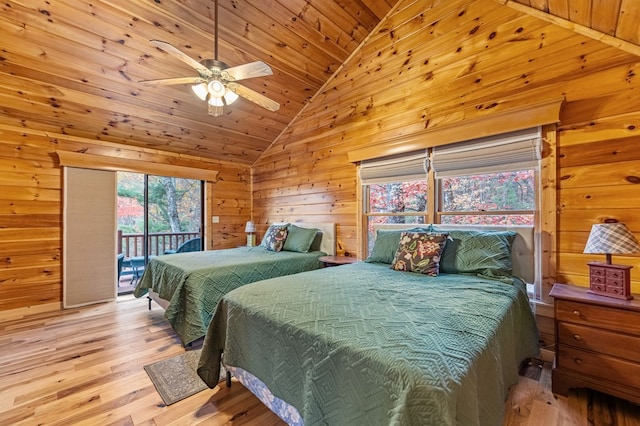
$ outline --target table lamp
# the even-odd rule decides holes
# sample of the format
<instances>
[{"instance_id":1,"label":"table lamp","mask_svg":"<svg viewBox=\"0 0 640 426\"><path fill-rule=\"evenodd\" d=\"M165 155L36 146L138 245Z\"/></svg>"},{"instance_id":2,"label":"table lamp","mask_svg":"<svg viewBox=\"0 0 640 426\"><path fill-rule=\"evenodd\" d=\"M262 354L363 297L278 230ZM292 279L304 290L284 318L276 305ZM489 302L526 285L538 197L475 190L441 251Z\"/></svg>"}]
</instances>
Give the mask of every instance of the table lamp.
<instances>
[{"instance_id":1,"label":"table lamp","mask_svg":"<svg viewBox=\"0 0 640 426\"><path fill-rule=\"evenodd\" d=\"M588 254L606 254L606 263L596 262L588 262L590 270L590 293L624 299L632 299L633 297L630 293L630 272L631 266L611 264L611 254L630 254L640 252L640 244L624 223L614 223L593 224L584 252Z\"/></svg>"},{"instance_id":2,"label":"table lamp","mask_svg":"<svg viewBox=\"0 0 640 426\"><path fill-rule=\"evenodd\" d=\"M246 245L250 247L255 246L255 234L256 230L255 225L253 221L247 221L246 224L245 228L245 232L248 233L247 238L247 243Z\"/></svg>"}]
</instances>

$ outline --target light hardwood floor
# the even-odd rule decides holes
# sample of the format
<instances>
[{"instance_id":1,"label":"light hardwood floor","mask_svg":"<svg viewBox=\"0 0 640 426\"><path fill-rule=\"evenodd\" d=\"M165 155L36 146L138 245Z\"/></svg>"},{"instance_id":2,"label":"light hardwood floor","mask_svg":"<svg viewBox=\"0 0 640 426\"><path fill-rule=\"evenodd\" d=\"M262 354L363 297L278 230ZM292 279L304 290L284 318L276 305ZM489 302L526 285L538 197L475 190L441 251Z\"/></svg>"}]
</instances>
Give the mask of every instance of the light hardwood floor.
<instances>
[{"instance_id":1,"label":"light hardwood floor","mask_svg":"<svg viewBox=\"0 0 640 426\"><path fill-rule=\"evenodd\" d=\"M125 296L117 302L52 313L39 313L11 318L0 312L0 425L182 425L193 424L222 425L279 425L284 424L237 381L231 388L222 387L205 391L167 407L163 402L143 369L144 365L182 353L184 349L163 318L161 309L156 306L148 312L146 300ZM550 390L550 365L527 368L529 378L523 377L510 394L505 406L506 415L504 425L540 426L561 425L640 425L640 406L589 391L572 392L568 398L554 397Z\"/></svg>"}]
</instances>

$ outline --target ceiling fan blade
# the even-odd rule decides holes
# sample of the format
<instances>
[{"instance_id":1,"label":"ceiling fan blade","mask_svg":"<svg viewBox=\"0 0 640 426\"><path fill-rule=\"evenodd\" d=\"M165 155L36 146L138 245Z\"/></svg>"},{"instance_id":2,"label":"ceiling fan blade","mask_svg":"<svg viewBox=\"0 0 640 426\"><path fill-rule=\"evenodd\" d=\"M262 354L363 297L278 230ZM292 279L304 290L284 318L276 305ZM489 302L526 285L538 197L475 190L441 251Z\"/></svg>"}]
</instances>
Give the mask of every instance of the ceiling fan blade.
<instances>
[{"instance_id":1,"label":"ceiling fan blade","mask_svg":"<svg viewBox=\"0 0 640 426\"><path fill-rule=\"evenodd\" d=\"M261 61L257 61L255 62L249 63L225 69L223 72L225 72L231 76L235 81L246 79L271 75L273 74L272 69L265 63Z\"/></svg>"},{"instance_id":2,"label":"ceiling fan blade","mask_svg":"<svg viewBox=\"0 0 640 426\"><path fill-rule=\"evenodd\" d=\"M201 77L197 77L183 77L160 79L148 80L144 80L140 81L140 83L153 86L156 85L167 85L190 84L196 84L200 83L207 82L207 80Z\"/></svg>"},{"instance_id":3,"label":"ceiling fan blade","mask_svg":"<svg viewBox=\"0 0 640 426\"><path fill-rule=\"evenodd\" d=\"M151 40L150 42L155 46L174 56L189 65L195 69L204 77L211 77L213 73L209 69L197 61L182 52L170 44L166 42L158 40Z\"/></svg>"},{"instance_id":4,"label":"ceiling fan blade","mask_svg":"<svg viewBox=\"0 0 640 426\"><path fill-rule=\"evenodd\" d=\"M230 87L234 92L243 97L259 105L268 110L273 111L277 111L280 107L279 103L278 103L255 91L241 85L233 85L233 87Z\"/></svg>"}]
</instances>

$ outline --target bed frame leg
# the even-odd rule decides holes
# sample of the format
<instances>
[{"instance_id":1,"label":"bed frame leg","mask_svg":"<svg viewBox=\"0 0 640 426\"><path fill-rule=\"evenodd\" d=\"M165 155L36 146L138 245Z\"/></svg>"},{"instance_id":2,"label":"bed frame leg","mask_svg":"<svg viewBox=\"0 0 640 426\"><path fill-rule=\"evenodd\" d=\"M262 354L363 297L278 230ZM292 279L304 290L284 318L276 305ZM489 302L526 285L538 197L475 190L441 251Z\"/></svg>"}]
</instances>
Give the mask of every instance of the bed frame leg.
<instances>
[{"instance_id":1,"label":"bed frame leg","mask_svg":"<svg viewBox=\"0 0 640 426\"><path fill-rule=\"evenodd\" d=\"M226 385L229 389L231 386L231 374L228 370L226 373Z\"/></svg>"}]
</instances>

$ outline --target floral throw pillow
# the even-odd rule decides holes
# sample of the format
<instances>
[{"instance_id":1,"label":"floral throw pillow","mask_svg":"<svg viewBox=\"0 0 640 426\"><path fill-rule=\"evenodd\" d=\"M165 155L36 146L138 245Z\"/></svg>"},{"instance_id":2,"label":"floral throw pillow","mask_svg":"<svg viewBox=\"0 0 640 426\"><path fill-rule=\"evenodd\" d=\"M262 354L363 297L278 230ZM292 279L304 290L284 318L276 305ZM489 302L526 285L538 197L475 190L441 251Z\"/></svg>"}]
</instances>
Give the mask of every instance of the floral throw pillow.
<instances>
[{"instance_id":1,"label":"floral throw pillow","mask_svg":"<svg viewBox=\"0 0 640 426\"><path fill-rule=\"evenodd\" d=\"M279 226L271 225L264 237L262 244L266 247L266 249L271 251L278 252L282 250L288 233L287 226Z\"/></svg>"},{"instance_id":2,"label":"floral throw pillow","mask_svg":"<svg viewBox=\"0 0 640 426\"><path fill-rule=\"evenodd\" d=\"M447 240L448 234L439 233L403 232L392 264L391 269L401 271L414 272L434 276L438 275L439 271L439 264L443 250Z\"/></svg>"}]
</instances>

